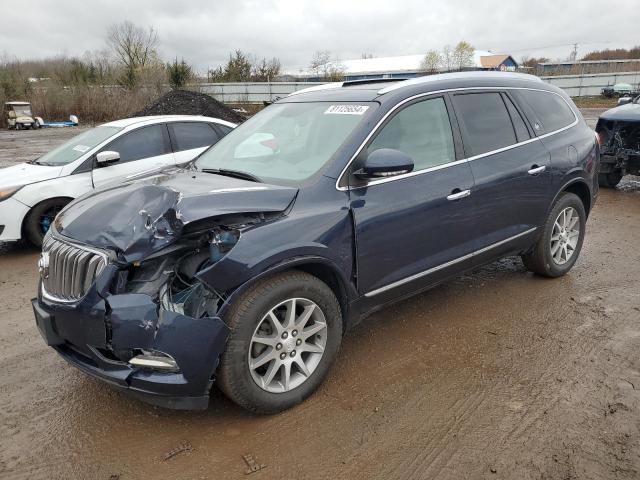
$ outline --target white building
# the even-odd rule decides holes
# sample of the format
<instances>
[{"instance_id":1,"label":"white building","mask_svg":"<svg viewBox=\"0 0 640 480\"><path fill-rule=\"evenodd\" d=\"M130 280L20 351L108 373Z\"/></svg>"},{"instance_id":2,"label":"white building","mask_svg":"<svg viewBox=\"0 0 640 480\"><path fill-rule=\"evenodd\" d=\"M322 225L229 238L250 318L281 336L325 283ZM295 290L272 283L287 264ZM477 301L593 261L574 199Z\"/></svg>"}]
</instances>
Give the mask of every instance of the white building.
<instances>
[{"instance_id":1,"label":"white building","mask_svg":"<svg viewBox=\"0 0 640 480\"><path fill-rule=\"evenodd\" d=\"M374 78L408 78L418 76L422 73L421 65L425 54L346 60L337 63L333 66L344 73L344 80L354 80ZM519 66L509 54L496 54L489 51L475 50L473 60L473 65L468 69L477 70L496 70L513 71ZM307 68L287 71L283 77L290 79L314 81L319 79L316 73Z\"/></svg>"}]
</instances>

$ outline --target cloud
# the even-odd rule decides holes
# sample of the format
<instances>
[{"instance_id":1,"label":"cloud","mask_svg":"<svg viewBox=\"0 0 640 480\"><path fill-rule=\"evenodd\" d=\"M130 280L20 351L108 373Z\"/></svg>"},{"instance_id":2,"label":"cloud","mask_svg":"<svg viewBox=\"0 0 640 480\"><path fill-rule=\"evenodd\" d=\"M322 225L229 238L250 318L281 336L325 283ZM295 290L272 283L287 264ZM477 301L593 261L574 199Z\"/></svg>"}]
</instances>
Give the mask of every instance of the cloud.
<instances>
[{"instance_id":1,"label":"cloud","mask_svg":"<svg viewBox=\"0 0 640 480\"><path fill-rule=\"evenodd\" d=\"M154 26L159 33L163 58L183 58L203 71L224 62L232 50L239 49L260 57L278 57L286 68L306 67L315 50L328 50L341 59L359 58L365 52L380 56L423 53L465 39L478 48L513 54L517 59L526 54L565 58L577 41L580 55L599 48L631 47L637 40L635 15L619 15L621 11L637 11L636 0L620 0L614 9L602 9L600 1L570 0L561 3L554 0L523 1L485 0L481 2L469 0L426 2L422 0L325 0L321 1L289 0L230 0L224 1L124 0L42 0L38 2L2 2L0 9L3 27L0 31L0 52L20 58L41 58L60 54L80 55L86 51L105 48L105 31L110 24L128 20L143 26Z\"/></svg>"}]
</instances>

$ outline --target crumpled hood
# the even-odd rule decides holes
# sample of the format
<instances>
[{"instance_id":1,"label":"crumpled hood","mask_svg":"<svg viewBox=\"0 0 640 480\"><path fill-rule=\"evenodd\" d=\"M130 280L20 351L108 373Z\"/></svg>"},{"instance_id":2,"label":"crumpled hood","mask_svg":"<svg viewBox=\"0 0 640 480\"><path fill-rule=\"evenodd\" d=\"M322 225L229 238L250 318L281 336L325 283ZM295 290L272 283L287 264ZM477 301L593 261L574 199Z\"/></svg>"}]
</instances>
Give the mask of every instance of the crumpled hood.
<instances>
[{"instance_id":1,"label":"crumpled hood","mask_svg":"<svg viewBox=\"0 0 640 480\"><path fill-rule=\"evenodd\" d=\"M26 185L51 179L58 177L62 170L63 166L50 166L24 163L19 164L3 168L0 168L0 188L22 185Z\"/></svg>"},{"instance_id":2,"label":"crumpled hood","mask_svg":"<svg viewBox=\"0 0 640 480\"><path fill-rule=\"evenodd\" d=\"M640 122L640 104L631 103L629 104L623 105L606 111L599 117L604 120L619 121L629 121Z\"/></svg>"},{"instance_id":3,"label":"crumpled hood","mask_svg":"<svg viewBox=\"0 0 640 480\"><path fill-rule=\"evenodd\" d=\"M54 224L57 232L72 239L94 246L119 251L128 262L140 260L174 242L179 238L184 227L192 222L222 215L238 213L281 212L289 206L297 194L297 189L247 181L219 175L196 172L183 172L173 175L159 174L115 187L93 191L69 204L57 217Z\"/></svg>"}]
</instances>

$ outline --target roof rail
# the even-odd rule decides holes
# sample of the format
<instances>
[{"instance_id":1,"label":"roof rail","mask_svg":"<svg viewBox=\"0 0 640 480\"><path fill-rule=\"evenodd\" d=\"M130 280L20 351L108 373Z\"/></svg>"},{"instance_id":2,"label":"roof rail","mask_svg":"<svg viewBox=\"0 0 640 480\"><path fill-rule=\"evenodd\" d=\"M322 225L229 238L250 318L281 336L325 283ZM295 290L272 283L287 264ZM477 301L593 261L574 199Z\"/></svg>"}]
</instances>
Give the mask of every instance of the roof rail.
<instances>
[{"instance_id":1,"label":"roof rail","mask_svg":"<svg viewBox=\"0 0 640 480\"><path fill-rule=\"evenodd\" d=\"M408 80L408 77L401 78L372 78L364 79L348 80L343 82L343 87L354 85L360 85L378 83L398 82Z\"/></svg>"},{"instance_id":2,"label":"roof rail","mask_svg":"<svg viewBox=\"0 0 640 480\"><path fill-rule=\"evenodd\" d=\"M394 85L390 85L378 91L380 95L402 88L415 85L437 81L446 78L467 78L471 76L477 76L486 77L491 76L498 79L503 78L516 78L543 81L542 79L536 76L528 74L510 72L492 71L467 71L465 72L455 72L430 75L414 78L404 81Z\"/></svg>"},{"instance_id":3,"label":"roof rail","mask_svg":"<svg viewBox=\"0 0 640 480\"><path fill-rule=\"evenodd\" d=\"M343 82L331 82L321 85L317 85L299 90L292 92L287 96L291 96L303 93L332 89L339 88L343 86Z\"/></svg>"}]
</instances>

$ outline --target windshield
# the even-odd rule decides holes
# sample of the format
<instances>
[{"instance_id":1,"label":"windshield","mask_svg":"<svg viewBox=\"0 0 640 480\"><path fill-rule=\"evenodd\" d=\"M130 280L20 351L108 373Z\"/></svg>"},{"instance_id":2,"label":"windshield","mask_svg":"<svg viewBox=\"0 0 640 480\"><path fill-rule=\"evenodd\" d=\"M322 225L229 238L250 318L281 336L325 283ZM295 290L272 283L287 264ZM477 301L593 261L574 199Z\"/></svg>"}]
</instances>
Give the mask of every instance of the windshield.
<instances>
[{"instance_id":1,"label":"windshield","mask_svg":"<svg viewBox=\"0 0 640 480\"><path fill-rule=\"evenodd\" d=\"M115 127L101 126L87 131L80 134L47 153L34 162L38 164L59 166L68 164L76 160L89 151L120 131L123 128Z\"/></svg>"},{"instance_id":2,"label":"windshield","mask_svg":"<svg viewBox=\"0 0 640 480\"><path fill-rule=\"evenodd\" d=\"M273 104L238 127L201 156L196 162L197 170L232 170L248 174L268 183L297 184L318 172L328 161L348 136L362 120L368 110L372 110L375 104L371 103L349 104L341 103L313 102L315 103L291 103Z\"/></svg>"},{"instance_id":3,"label":"windshield","mask_svg":"<svg viewBox=\"0 0 640 480\"><path fill-rule=\"evenodd\" d=\"M17 116L31 116L32 114L30 105L14 105L13 108Z\"/></svg>"}]
</instances>

